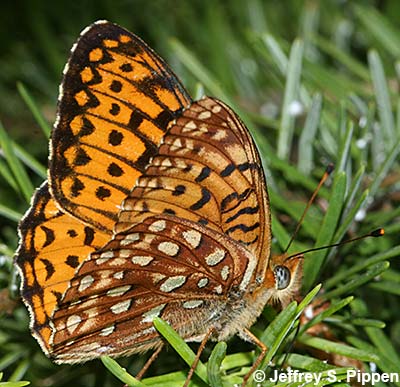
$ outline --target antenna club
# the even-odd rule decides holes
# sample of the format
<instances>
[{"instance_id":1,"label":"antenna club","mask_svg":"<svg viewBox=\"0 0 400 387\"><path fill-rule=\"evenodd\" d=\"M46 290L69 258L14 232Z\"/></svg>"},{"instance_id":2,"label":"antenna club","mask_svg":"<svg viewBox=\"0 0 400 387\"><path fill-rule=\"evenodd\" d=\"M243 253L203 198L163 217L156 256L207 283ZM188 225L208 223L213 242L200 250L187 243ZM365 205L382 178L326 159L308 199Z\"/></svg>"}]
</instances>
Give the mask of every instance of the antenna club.
<instances>
[{"instance_id":1,"label":"antenna club","mask_svg":"<svg viewBox=\"0 0 400 387\"><path fill-rule=\"evenodd\" d=\"M326 173L329 175L333 172L334 168L335 167L333 163L329 163L327 167L326 168Z\"/></svg>"},{"instance_id":2,"label":"antenna club","mask_svg":"<svg viewBox=\"0 0 400 387\"><path fill-rule=\"evenodd\" d=\"M370 233L370 236L375 237L380 237L384 235L385 234L385 230L382 228L378 228L380 229L375 230Z\"/></svg>"}]
</instances>

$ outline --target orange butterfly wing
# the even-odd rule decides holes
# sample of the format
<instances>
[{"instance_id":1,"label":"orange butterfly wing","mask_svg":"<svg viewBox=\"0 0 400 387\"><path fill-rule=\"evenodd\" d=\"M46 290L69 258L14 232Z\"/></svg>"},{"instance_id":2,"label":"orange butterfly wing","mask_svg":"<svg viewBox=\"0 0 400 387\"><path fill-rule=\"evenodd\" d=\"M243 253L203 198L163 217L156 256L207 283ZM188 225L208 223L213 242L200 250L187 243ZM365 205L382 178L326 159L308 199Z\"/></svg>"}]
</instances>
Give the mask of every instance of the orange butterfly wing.
<instances>
[{"instance_id":1,"label":"orange butterfly wing","mask_svg":"<svg viewBox=\"0 0 400 387\"><path fill-rule=\"evenodd\" d=\"M57 117L51 140L51 153L49 165L49 183L45 183L36 191L29 210L20 223L20 243L15 260L22 277L21 291L23 299L31 314L31 329L45 352L49 351L52 313L65 292L78 267L90 254L109 240L122 202L143 171L149 160L155 153L169 121L192 101L175 76L162 59L139 38L118 26L107 22L98 22L84 30L72 50L70 59L64 71L64 79L61 85Z\"/></svg>"},{"instance_id":2,"label":"orange butterfly wing","mask_svg":"<svg viewBox=\"0 0 400 387\"><path fill-rule=\"evenodd\" d=\"M31 207L20 222L19 230L21 242L17 252L15 261L20 272L22 280L21 289L22 297L30 312L32 332L45 352L49 352L49 343L51 332L50 323L52 315L57 304L61 299L69 284L69 279L73 277L79 265L88 257L91 252L108 242L109 236L84 224L59 210L49 193L46 181L35 193Z\"/></svg>"},{"instance_id":3,"label":"orange butterfly wing","mask_svg":"<svg viewBox=\"0 0 400 387\"><path fill-rule=\"evenodd\" d=\"M52 196L64 210L96 228L111 231L116 220L120 204L144 170L149 160L155 153L168 124L182 109L190 104L191 99L165 62L139 38L119 26L106 22L99 22L85 29L74 46L64 72L64 79L60 89L58 114L51 140L51 153L49 169L49 177Z\"/></svg>"}]
</instances>

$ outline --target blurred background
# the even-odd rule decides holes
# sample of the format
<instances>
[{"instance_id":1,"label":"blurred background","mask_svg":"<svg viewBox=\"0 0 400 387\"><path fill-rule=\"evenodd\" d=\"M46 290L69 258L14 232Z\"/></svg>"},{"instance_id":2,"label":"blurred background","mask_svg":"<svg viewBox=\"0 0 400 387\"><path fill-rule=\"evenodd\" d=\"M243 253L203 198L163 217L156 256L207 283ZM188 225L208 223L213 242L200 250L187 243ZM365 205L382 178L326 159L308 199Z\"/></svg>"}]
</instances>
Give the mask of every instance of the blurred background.
<instances>
[{"instance_id":1,"label":"blurred background","mask_svg":"<svg viewBox=\"0 0 400 387\"><path fill-rule=\"evenodd\" d=\"M47 136L21 94L21 85L26 89L48 126L52 126L55 118L58 89L70 49L82 29L100 18L119 24L142 38L166 60L194 98L205 93L222 99L237 110L255 136L265 162L275 223L276 248L281 247L295 226L295 221L327 163L331 161L348 174L346 206L338 218L338 230L331 242L344 236L355 236L379 226L386 226L387 237L346 249L367 257L387 251L394 257L398 255L400 202L399 168L400 106L398 95L400 72L400 2L396 0L287 0L283 1L241 0L216 1L126 0L68 1L21 0L12 2L2 2L0 16L0 120L9 138L16 144L16 152L25 168L32 187L38 186L45 178L48 149ZM7 164L4 151L0 150L0 284L3 290L0 296L0 370L13 380L26 379L39 386L86 385L114 385L104 368L96 362L73 368L52 366L43 356L36 343L29 335L27 314L17 297L15 272L12 267L12 256L18 242L17 221L28 207L27 199L11 181L12 170ZM361 301L355 309L364 316L386 321L385 336L397 353L400 345L400 324L399 315L400 275L398 262L374 283L357 291ZM307 247L317 234L329 201L329 190L322 190L318 209L311 210L299 237L299 247ZM351 259L340 268L345 259L333 260L333 255L318 282L352 266ZM158 373L169 370L176 360L163 356ZM134 374L141 364L129 364ZM315 282L310 277L308 286Z\"/></svg>"}]
</instances>

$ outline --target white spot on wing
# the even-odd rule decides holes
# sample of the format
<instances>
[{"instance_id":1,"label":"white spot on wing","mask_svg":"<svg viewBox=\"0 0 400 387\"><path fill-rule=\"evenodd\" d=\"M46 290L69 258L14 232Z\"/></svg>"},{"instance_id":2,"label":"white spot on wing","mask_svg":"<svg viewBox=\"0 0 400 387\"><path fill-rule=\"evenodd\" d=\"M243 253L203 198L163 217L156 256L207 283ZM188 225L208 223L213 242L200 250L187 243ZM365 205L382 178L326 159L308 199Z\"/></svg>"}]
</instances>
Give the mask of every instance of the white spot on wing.
<instances>
[{"instance_id":1,"label":"white spot on wing","mask_svg":"<svg viewBox=\"0 0 400 387\"><path fill-rule=\"evenodd\" d=\"M170 167L172 166L172 163L170 159L168 158L164 158L161 162L161 166Z\"/></svg>"},{"instance_id":2,"label":"white spot on wing","mask_svg":"<svg viewBox=\"0 0 400 387\"><path fill-rule=\"evenodd\" d=\"M161 242L158 246L158 250L169 256L174 256L178 254L179 250L179 246L176 244L172 242Z\"/></svg>"},{"instance_id":3,"label":"white spot on wing","mask_svg":"<svg viewBox=\"0 0 400 387\"><path fill-rule=\"evenodd\" d=\"M214 107L213 105L212 112L216 114L219 113L222 109L220 105L215 105Z\"/></svg>"},{"instance_id":4,"label":"white spot on wing","mask_svg":"<svg viewBox=\"0 0 400 387\"><path fill-rule=\"evenodd\" d=\"M132 300L130 299L123 301L113 305L110 308L113 314L119 314L127 311L130 307Z\"/></svg>"},{"instance_id":5,"label":"white spot on wing","mask_svg":"<svg viewBox=\"0 0 400 387\"><path fill-rule=\"evenodd\" d=\"M247 287L252 277L254 271L257 265L257 260L253 254L248 253L248 261L247 266L244 272L243 278L240 284L240 290L245 290Z\"/></svg>"},{"instance_id":6,"label":"white spot on wing","mask_svg":"<svg viewBox=\"0 0 400 387\"><path fill-rule=\"evenodd\" d=\"M101 253L99 258L96 259L96 263L97 265L101 265L109 260L109 259L114 257L114 252L112 251L106 251L102 253Z\"/></svg>"},{"instance_id":7,"label":"white spot on wing","mask_svg":"<svg viewBox=\"0 0 400 387\"><path fill-rule=\"evenodd\" d=\"M147 228L151 231L154 232L159 232L165 230L166 226L166 221L164 220L158 220L154 222Z\"/></svg>"},{"instance_id":8,"label":"white spot on wing","mask_svg":"<svg viewBox=\"0 0 400 387\"><path fill-rule=\"evenodd\" d=\"M160 290L164 292L170 292L175 289L178 288L183 285L186 281L186 276L185 276L179 275L181 276L176 276L170 277L163 282L160 287Z\"/></svg>"},{"instance_id":9,"label":"white spot on wing","mask_svg":"<svg viewBox=\"0 0 400 387\"><path fill-rule=\"evenodd\" d=\"M195 230L186 230L188 231L184 231L182 234L184 238L193 248L197 248L200 244L202 237L201 233Z\"/></svg>"},{"instance_id":10,"label":"white spot on wing","mask_svg":"<svg viewBox=\"0 0 400 387\"><path fill-rule=\"evenodd\" d=\"M57 114L56 119L54 124L54 128L57 128L60 122L61 117L59 116L61 115Z\"/></svg>"},{"instance_id":11,"label":"white spot on wing","mask_svg":"<svg viewBox=\"0 0 400 387\"><path fill-rule=\"evenodd\" d=\"M120 296L124 294L129 290L130 290L131 286L129 285L124 285L126 286L116 287L118 288L113 288L107 291L107 296L116 297L116 296Z\"/></svg>"},{"instance_id":12,"label":"white spot on wing","mask_svg":"<svg viewBox=\"0 0 400 387\"><path fill-rule=\"evenodd\" d=\"M80 316L76 315L73 315L69 316L66 322L66 327L69 334L71 334L75 331L82 320Z\"/></svg>"},{"instance_id":13,"label":"white spot on wing","mask_svg":"<svg viewBox=\"0 0 400 387\"><path fill-rule=\"evenodd\" d=\"M124 246L128 245L140 239L140 238L138 233L133 233L125 236L125 238L120 241L121 245Z\"/></svg>"},{"instance_id":14,"label":"white spot on wing","mask_svg":"<svg viewBox=\"0 0 400 387\"><path fill-rule=\"evenodd\" d=\"M189 132L194 130L198 127L197 126L194 121L190 121L183 127L182 132L182 133L187 132Z\"/></svg>"},{"instance_id":15,"label":"white spot on wing","mask_svg":"<svg viewBox=\"0 0 400 387\"><path fill-rule=\"evenodd\" d=\"M155 257L149 256L133 256L131 260L133 264L136 264L142 266L146 266L152 262L154 258Z\"/></svg>"},{"instance_id":16,"label":"white spot on wing","mask_svg":"<svg viewBox=\"0 0 400 387\"><path fill-rule=\"evenodd\" d=\"M101 330L99 334L101 336L108 336L113 333L113 332L115 329L115 325L114 325L107 327Z\"/></svg>"},{"instance_id":17,"label":"white spot on wing","mask_svg":"<svg viewBox=\"0 0 400 387\"><path fill-rule=\"evenodd\" d=\"M115 258L110 261L110 265L113 266L121 266L126 264L126 258L130 258L130 257L132 253L130 250L123 250L119 251L122 253L123 251L123 255L120 256L122 257ZM127 251L130 253L128 255L126 252Z\"/></svg>"},{"instance_id":18,"label":"white spot on wing","mask_svg":"<svg viewBox=\"0 0 400 387\"><path fill-rule=\"evenodd\" d=\"M222 249L216 248L213 253L211 253L207 256L205 258L206 263L210 266L214 266L221 262L224 258L226 254L226 251Z\"/></svg>"},{"instance_id":19,"label":"white spot on wing","mask_svg":"<svg viewBox=\"0 0 400 387\"><path fill-rule=\"evenodd\" d=\"M159 317L160 314L166 304L162 304L160 305L155 307L151 309L147 312L143 313L144 318L140 321L143 322L152 322L155 317Z\"/></svg>"},{"instance_id":20,"label":"white spot on wing","mask_svg":"<svg viewBox=\"0 0 400 387\"><path fill-rule=\"evenodd\" d=\"M229 271L230 269L228 265L226 265L222 268L221 273L221 278L225 281L226 281L229 275Z\"/></svg>"},{"instance_id":21,"label":"white spot on wing","mask_svg":"<svg viewBox=\"0 0 400 387\"><path fill-rule=\"evenodd\" d=\"M197 284L199 288L201 288L205 287L208 283L209 282L208 278L201 278L198 282Z\"/></svg>"},{"instance_id":22,"label":"white spot on wing","mask_svg":"<svg viewBox=\"0 0 400 387\"><path fill-rule=\"evenodd\" d=\"M222 129L218 129L213 136L213 140L214 139L218 141L224 139L227 135L227 134L226 130Z\"/></svg>"},{"instance_id":23,"label":"white spot on wing","mask_svg":"<svg viewBox=\"0 0 400 387\"><path fill-rule=\"evenodd\" d=\"M203 302L202 300L189 300L191 301L186 301L183 303L183 307L187 309L192 309L200 306L204 303Z\"/></svg>"},{"instance_id":24,"label":"white spot on wing","mask_svg":"<svg viewBox=\"0 0 400 387\"><path fill-rule=\"evenodd\" d=\"M79 284L79 286L78 291L81 292L85 290L90 287L93 283L94 282L94 278L90 275L86 275L86 276L82 278Z\"/></svg>"},{"instance_id":25,"label":"white spot on wing","mask_svg":"<svg viewBox=\"0 0 400 387\"><path fill-rule=\"evenodd\" d=\"M181 148L182 146L182 142L180 138L177 138L177 140L176 138L172 144L174 146L178 148Z\"/></svg>"},{"instance_id":26,"label":"white spot on wing","mask_svg":"<svg viewBox=\"0 0 400 387\"><path fill-rule=\"evenodd\" d=\"M222 287L223 286L219 285L214 288L216 293L218 294L222 294Z\"/></svg>"},{"instance_id":27,"label":"white spot on wing","mask_svg":"<svg viewBox=\"0 0 400 387\"><path fill-rule=\"evenodd\" d=\"M115 273L114 272L113 277L116 279L123 279L124 275L124 271L120 271Z\"/></svg>"},{"instance_id":28,"label":"white spot on wing","mask_svg":"<svg viewBox=\"0 0 400 387\"><path fill-rule=\"evenodd\" d=\"M198 115L198 119L202 120L207 119L211 117L211 112L209 111L203 111Z\"/></svg>"}]
</instances>

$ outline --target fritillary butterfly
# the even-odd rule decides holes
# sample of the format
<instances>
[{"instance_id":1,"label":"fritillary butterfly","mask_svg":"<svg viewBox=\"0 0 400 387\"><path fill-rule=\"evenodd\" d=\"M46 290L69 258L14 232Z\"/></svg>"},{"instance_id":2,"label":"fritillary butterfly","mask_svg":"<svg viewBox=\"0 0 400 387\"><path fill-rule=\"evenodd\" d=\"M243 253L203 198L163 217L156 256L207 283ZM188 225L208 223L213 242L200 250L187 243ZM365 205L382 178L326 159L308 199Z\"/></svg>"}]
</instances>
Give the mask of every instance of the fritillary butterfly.
<instances>
[{"instance_id":1,"label":"fritillary butterfly","mask_svg":"<svg viewBox=\"0 0 400 387\"><path fill-rule=\"evenodd\" d=\"M248 329L252 325L267 303L278 302L285 306L299 289L303 257L299 255L287 260L285 255L270 257L271 234L268 196L259 154L248 130L234 112L218 99L206 97L194 102L164 61L139 38L115 24L100 21L85 29L73 47L60 90L58 112L51 139L48 181L36 191L30 208L20 223L20 244L16 258L22 281L22 297L31 314L31 330L45 353L58 363L73 363L85 361L104 355L119 356L161 348L163 343L151 321L158 316L167 321L186 341L224 340L236 334L261 346L263 350L252 371L267 350Z\"/></svg>"}]
</instances>

